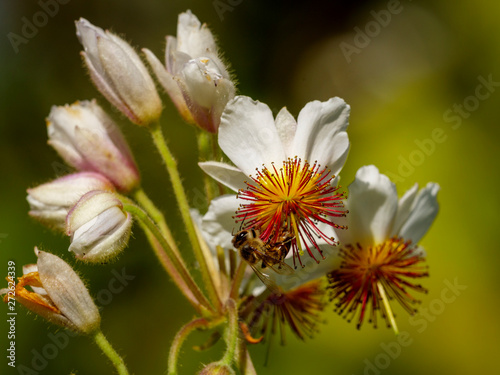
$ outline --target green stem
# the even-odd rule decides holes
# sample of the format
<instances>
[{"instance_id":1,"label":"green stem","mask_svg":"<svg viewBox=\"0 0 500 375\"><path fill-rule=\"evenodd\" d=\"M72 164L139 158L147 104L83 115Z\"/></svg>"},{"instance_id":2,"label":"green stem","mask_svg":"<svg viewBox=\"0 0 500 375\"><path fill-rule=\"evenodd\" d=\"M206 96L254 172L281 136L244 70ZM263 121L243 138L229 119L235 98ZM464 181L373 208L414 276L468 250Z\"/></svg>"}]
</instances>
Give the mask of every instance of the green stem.
<instances>
[{"instance_id":1,"label":"green stem","mask_svg":"<svg viewBox=\"0 0 500 375\"><path fill-rule=\"evenodd\" d=\"M177 167L177 164L166 143L161 129L160 122L152 123L150 129L154 143L158 150L166 166L167 172L169 173L172 185L177 201L178 205L193 251L198 262L205 286L207 290L209 297L216 308L220 308L221 304L212 278L209 271L197 237L193 221L190 213L190 209Z\"/></svg>"},{"instance_id":2,"label":"green stem","mask_svg":"<svg viewBox=\"0 0 500 375\"><path fill-rule=\"evenodd\" d=\"M226 305L228 317L228 324L226 330L226 336L225 338L227 347L225 353L223 357L219 363L229 366L235 361L237 353L238 343L239 330L238 321L238 312L236 302L231 298L227 300Z\"/></svg>"},{"instance_id":3,"label":"green stem","mask_svg":"<svg viewBox=\"0 0 500 375\"><path fill-rule=\"evenodd\" d=\"M197 134L198 152L198 156L200 161L213 160L211 135L207 132L202 130L198 130ZM211 201L215 196L215 187L213 181L210 176L203 172L203 178L206 196L207 203Z\"/></svg>"},{"instance_id":4,"label":"green stem","mask_svg":"<svg viewBox=\"0 0 500 375\"><path fill-rule=\"evenodd\" d=\"M245 341L241 339L238 356L239 367L241 374L248 375L257 375L257 373L254 366L251 358Z\"/></svg>"},{"instance_id":5,"label":"green stem","mask_svg":"<svg viewBox=\"0 0 500 375\"><path fill-rule=\"evenodd\" d=\"M230 298L237 300L239 295L239 289L242 281L244 277L247 264L245 261L241 260L235 273L235 275L233 279L230 294Z\"/></svg>"},{"instance_id":6,"label":"green stem","mask_svg":"<svg viewBox=\"0 0 500 375\"><path fill-rule=\"evenodd\" d=\"M94 340L96 343L113 364L115 367L119 375L128 375L129 373L123 360L119 355L114 349L106 338L99 329L94 336Z\"/></svg>"},{"instance_id":7,"label":"green stem","mask_svg":"<svg viewBox=\"0 0 500 375\"><path fill-rule=\"evenodd\" d=\"M139 223L146 235L155 254L162 265L167 272L170 276L181 292L196 310L202 313L200 304L177 270L157 239L143 222L139 221Z\"/></svg>"},{"instance_id":8,"label":"green stem","mask_svg":"<svg viewBox=\"0 0 500 375\"><path fill-rule=\"evenodd\" d=\"M197 318L188 323L181 328L176 335L170 349L168 360L168 375L177 375L177 364L179 351L183 343L187 337L193 330L201 328L209 328L209 323L206 319L202 318Z\"/></svg>"},{"instance_id":9,"label":"green stem","mask_svg":"<svg viewBox=\"0 0 500 375\"><path fill-rule=\"evenodd\" d=\"M213 309L210 303L196 284L183 262L172 249L168 244L155 224L143 210L134 204L124 203L123 208L124 210L133 214L153 235L163 249L164 253L156 254L168 272L170 269L167 265L167 261L170 260L173 266L185 283L187 287L193 294L199 303L208 310L212 310ZM174 279L175 280L174 276L169 272Z\"/></svg>"},{"instance_id":10,"label":"green stem","mask_svg":"<svg viewBox=\"0 0 500 375\"><path fill-rule=\"evenodd\" d=\"M135 191L133 195L136 200L158 226L160 230L169 244L172 249L178 253L177 245L168 226L163 214L155 205L146 194L144 190L141 187Z\"/></svg>"}]
</instances>

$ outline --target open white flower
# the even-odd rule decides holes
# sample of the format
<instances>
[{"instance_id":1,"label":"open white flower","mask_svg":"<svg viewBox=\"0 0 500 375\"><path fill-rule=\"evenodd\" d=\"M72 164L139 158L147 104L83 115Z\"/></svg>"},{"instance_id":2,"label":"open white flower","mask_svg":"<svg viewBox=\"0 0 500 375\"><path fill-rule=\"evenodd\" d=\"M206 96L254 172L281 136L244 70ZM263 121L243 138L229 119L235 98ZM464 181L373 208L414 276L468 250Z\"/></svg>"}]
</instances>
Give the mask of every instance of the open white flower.
<instances>
[{"instance_id":1,"label":"open white flower","mask_svg":"<svg viewBox=\"0 0 500 375\"><path fill-rule=\"evenodd\" d=\"M346 202L349 214L345 221L349 229L337 232L342 248L340 252L342 263L341 268L336 267L328 273L332 298L337 300L337 311L351 320L359 311L358 329L362 323L367 309L371 304L369 320L376 326L378 310L385 319L387 324L397 330L396 324L389 303L389 299L396 299L411 315L416 311L412 305L418 301L409 294L408 290L427 292L424 288L413 283L410 279L428 276L427 269L422 263L425 261L423 249L417 246L434 221L439 209L436 197L440 186L435 183L428 183L426 187L418 191L417 183L403 195L399 201L395 185L374 166L365 166L358 170L355 180L349 187L349 196Z\"/></svg>"},{"instance_id":2,"label":"open white flower","mask_svg":"<svg viewBox=\"0 0 500 375\"><path fill-rule=\"evenodd\" d=\"M240 292L247 294L240 309L240 317L247 322L250 330L259 335L270 334L264 329L270 325L274 327L280 326L282 341L284 337L284 326L288 325L299 338L304 339L313 335L316 331L316 325L319 320L319 315L325 305L325 298L326 291L323 279L318 277L312 270L318 265L310 258L312 264L308 264L303 268L297 268L294 273L282 275L261 264L253 265L261 271L261 279L257 278L251 268L247 266ZM237 206L237 201L234 197L223 196L212 201L207 213L202 217L196 216L196 221L205 240L211 251L211 260L217 259L217 247L224 251L226 261L230 257L231 251L236 251L232 242L234 236L235 222L231 217ZM214 276L221 276L228 273L219 269ZM221 266L219 261L219 268L230 269L230 262ZM264 248L256 249L256 251L267 252ZM266 281L266 287L261 281ZM246 264L244 259L239 260Z\"/></svg>"},{"instance_id":3,"label":"open white flower","mask_svg":"<svg viewBox=\"0 0 500 375\"><path fill-rule=\"evenodd\" d=\"M225 65L219 56L218 49L214 37L205 24L202 25L196 16L189 11L179 14L177 32L177 37L166 36L166 46L165 67L152 52L146 49L143 50L158 79L186 121L195 123L203 129L213 133L217 132L222 112L227 102L235 96L235 88Z\"/></svg>"},{"instance_id":4,"label":"open white flower","mask_svg":"<svg viewBox=\"0 0 500 375\"><path fill-rule=\"evenodd\" d=\"M240 205L236 215L243 228L258 228L264 241L275 240L284 228L294 234L292 245L294 260L298 258L301 265L300 256L304 248L315 261L314 248L324 257L317 241L325 241L334 246L333 233L331 229L338 226L332 219L347 215L342 203L343 194L338 192L336 177L345 163L349 148L347 129L350 108L341 98L333 98L325 102L314 101L307 104L301 111L296 121L286 108L282 109L274 120L272 112L267 105L244 96L236 96L226 107L222 116L219 132L219 145L236 167L218 162L208 162L200 163L201 168L216 180L237 191Z\"/></svg>"}]
</instances>

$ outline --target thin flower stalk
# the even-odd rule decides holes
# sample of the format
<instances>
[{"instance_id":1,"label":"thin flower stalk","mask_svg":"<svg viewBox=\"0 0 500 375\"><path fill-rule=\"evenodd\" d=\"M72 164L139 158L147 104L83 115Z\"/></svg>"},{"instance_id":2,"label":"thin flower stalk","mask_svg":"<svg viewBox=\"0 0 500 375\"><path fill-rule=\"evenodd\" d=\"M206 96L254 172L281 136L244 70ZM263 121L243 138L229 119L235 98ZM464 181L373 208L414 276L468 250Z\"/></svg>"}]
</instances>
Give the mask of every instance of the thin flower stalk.
<instances>
[{"instance_id":1,"label":"thin flower stalk","mask_svg":"<svg viewBox=\"0 0 500 375\"><path fill-rule=\"evenodd\" d=\"M204 318L197 318L188 323L181 328L176 335L170 348L168 360L168 368L167 375L177 375L177 365L179 352L181 347L185 340L191 332L197 329L208 329L211 323Z\"/></svg>"},{"instance_id":2,"label":"thin flower stalk","mask_svg":"<svg viewBox=\"0 0 500 375\"><path fill-rule=\"evenodd\" d=\"M176 254L168 244L158 228L145 212L140 208L135 205L125 203L123 207L125 211L129 212L134 215L137 219L145 225L149 231L153 234L155 238L160 244L167 257L180 275L188 287L192 292L201 306L198 308L202 313L204 309L209 311L213 309L210 303L204 295L202 291L200 290L184 264L181 258L176 255ZM169 274L170 272L166 264L166 260L162 254L157 253L158 257Z\"/></svg>"},{"instance_id":3,"label":"thin flower stalk","mask_svg":"<svg viewBox=\"0 0 500 375\"><path fill-rule=\"evenodd\" d=\"M143 189L140 186L134 193L133 195L135 199L147 213L158 226L162 234L165 238L172 250L177 253L178 256L180 256L178 248L174 238L167 223L164 215L155 205L147 195Z\"/></svg>"},{"instance_id":4,"label":"thin flower stalk","mask_svg":"<svg viewBox=\"0 0 500 375\"><path fill-rule=\"evenodd\" d=\"M189 209L190 209L177 167L177 164L167 145L161 129L160 123L157 122L151 125L151 132L154 143L158 150L166 166L167 171L171 179L172 186L185 227L194 253L199 265L203 280L212 303L216 306L220 307L220 301L215 286L214 281L210 273L202 250L199 242Z\"/></svg>"},{"instance_id":5,"label":"thin flower stalk","mask_svg":"<svg viewBox=\"0 0 500 375\"><path fill-rule=\"evenodd\" d=\"M94 340L95 342L112 363L116 369L117 373L120 375L128 375L129 372L122 358L115 350L111 345L102 332L99 329L94 336Z\"/></svg>"}]
</instances>

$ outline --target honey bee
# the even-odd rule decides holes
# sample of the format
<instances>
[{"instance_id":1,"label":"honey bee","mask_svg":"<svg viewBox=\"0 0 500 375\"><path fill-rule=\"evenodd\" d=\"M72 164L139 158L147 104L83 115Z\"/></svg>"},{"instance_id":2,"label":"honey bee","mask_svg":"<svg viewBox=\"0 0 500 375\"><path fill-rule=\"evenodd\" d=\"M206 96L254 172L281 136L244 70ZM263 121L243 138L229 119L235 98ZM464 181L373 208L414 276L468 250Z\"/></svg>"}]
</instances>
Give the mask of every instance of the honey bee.
<instances>
[{"instance_id":1,"label":"honey bee","mask_svg":"<svg viewBox=\"0 0 500 375\"><path fill-rule=\"evenodd\" d=\"M284 262L284 260L290 249L292 241L294 237L286 230L282 231L275 242L271 241L264 242L260 237L260 230L251 228L249 229L241 230L234 235L232 242L234 247L239 251L240 255L251 267L255 273L271 292L277 294L281 294L280 289L276 284L269 276L261 271L268 267L277 273L283 275L289 275L294 272L293 268Z\"/></svg>"}]
</instances>

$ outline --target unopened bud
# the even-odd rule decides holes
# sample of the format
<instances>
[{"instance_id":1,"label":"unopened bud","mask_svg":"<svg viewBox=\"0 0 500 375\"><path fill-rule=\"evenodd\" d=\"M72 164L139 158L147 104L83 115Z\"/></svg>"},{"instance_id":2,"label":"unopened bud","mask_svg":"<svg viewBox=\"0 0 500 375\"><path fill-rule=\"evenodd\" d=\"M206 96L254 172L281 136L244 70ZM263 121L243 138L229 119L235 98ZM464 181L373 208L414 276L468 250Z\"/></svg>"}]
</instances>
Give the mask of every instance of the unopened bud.
<instances>
[{"instance_id":1,"label":"unopened bud","mask_svg":"<svg viewBox=\"0 0 500 375\"><path fill-rule=\"evenodd\" d=\"M47 127L49 139L48 143L55 149L68 164L82 171L94 171L104 175L121 191L128 192L138 185L140 181L139 173L129 148L119 128L94 100L77 102L71 105L59 106L53 106L47 120Z\"/></svg>"},{"instance_id":2,"label":"unopened bud","mask_svg":"<svg viewBox=\"0 0 500 375\"><path fill-rule=\"evenodd\" d=\"M114 187L112 183L103 176L97 173L91 172L78 172L80 173L71 174L27 190L28 194L27 199L29 203L30 207L29 215L33 217L45 225L53 229L64 232L66 223L66 217L71 208L75 205L82 196L92 190L114 191Z\"/></svg>"},{"instance_id":3,"label":"unopened bud","mask_svg":"<svg viewBox=\"0 0 500 375\"><path fill-rule=\"evenodd\" d=\"M162 104L154 83L147 69L133 48L121 38L111 33L93 25L85 19L81 18L76 24L77 36L84 48L82 55L91 77L98 90L119 110L123 113L133 122L139 125L147 125L160 117L162 110Z\"/></svg>"},{"instance_id":4,"label":"unopened bud","mask_svg":"<svg viewBox=\"0 0 500 375\"><path fill-rule=\"evenodd\" d=\"M177 38L167 35L166 58L165 67L152 52L146 49L143 50L158 79L186 121L195 123L204 130L214 133L218 130L221 115L227 102L235 96L235 87L225 65L219 56L218 49L212 34L205 24L202 25L196 16L189 11L179 14L177 32Z\"/></svg>"},{"instance_id":5,"label":"unopened bud","mask_svg":"<svg viewBox=\"0 0 500 375\"><path fill-rule=\"evenodd\" d=\"M38 259L37 263L23 267L23 276L19 278L15 288L15 299L27 308L51 322L82 334L90 334L100 327L100 316L97 308L80 278L68 264L55 255L35 249ZM8 300L8 289L1 289L0 294L5 294L4 301ZM30 286L31 290L26 289L25 286Z\"/></svg>"},{"instance_id":6,"label":"unopened bud","mask_svg":"<svg viewBox=\"0 0 500 375\"><path fill-rule=\"evenodd\" d=\"M222 364L218 362L213 362L204 367L199 373L199 375L234 375L235 373L233 369L229 366L225 364Z\"/></svg>"},{"instance_id":7,"label":"unopened bud","mask_svg":"<svg viewBox=\"0 0 500 375\"><path fill-rule=\"evenodd\" d=\"M104 262L116 256L126 247L131 233L132 219L131 215L127 212L123 211L123 206L121 202L114 193L99 191L92 191L83 196L69 213L67 217L66 225L67 233L71 238L70 251L74 252L77 258L89 262Z\"/></svg>"}]
</instances>

